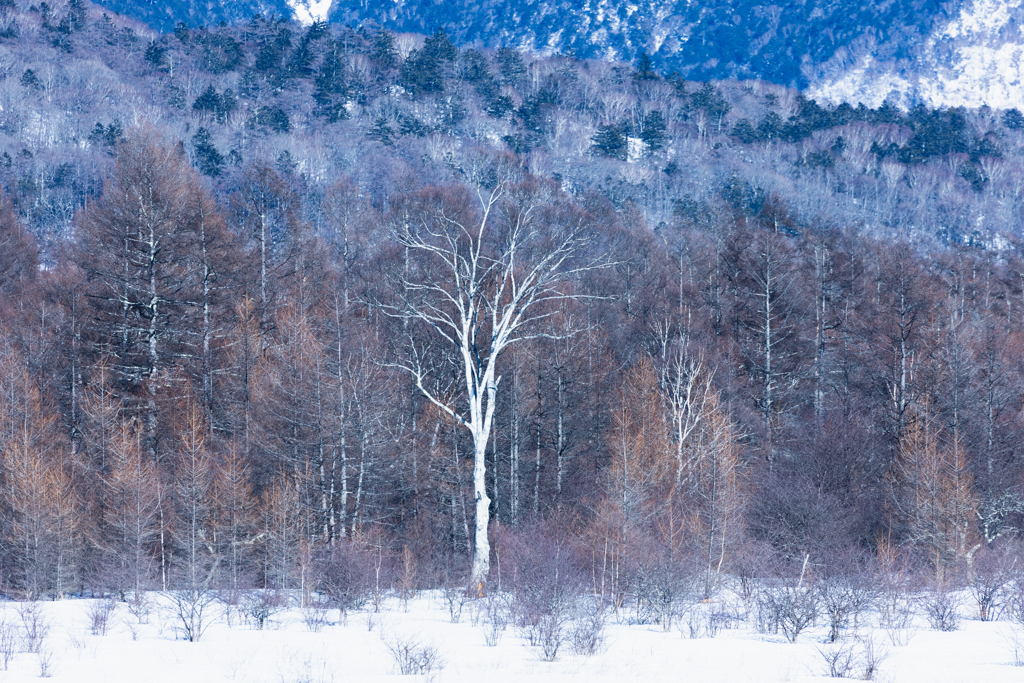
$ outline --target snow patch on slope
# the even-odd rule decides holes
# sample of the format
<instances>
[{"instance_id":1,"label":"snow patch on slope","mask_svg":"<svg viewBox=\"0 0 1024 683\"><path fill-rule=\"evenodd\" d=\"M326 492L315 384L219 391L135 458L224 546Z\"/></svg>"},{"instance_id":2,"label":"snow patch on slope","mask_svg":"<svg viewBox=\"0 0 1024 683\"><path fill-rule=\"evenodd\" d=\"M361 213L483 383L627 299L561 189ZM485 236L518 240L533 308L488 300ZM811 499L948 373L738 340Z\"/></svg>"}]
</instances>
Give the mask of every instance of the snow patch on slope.
<instances>
[{"instance_id":1,"label":"snow patch on slope","mask_svg":"<svg viewBox=\"0 0 1024 683\"><path fill-rule=\"evenodd\" d=\"M975 0L966 3L956 18L936 30L920 47L913 59L896 63L879 63L869 54L862 56L850 67L837 74L819 78L808 89L809 96L822 101L858 103L876 107L887 99L902 107L924 104L930 107L971 106L987 105L999 108L1024 107L1024 0Z\"/></svg>"},{"instance_id":2,"label":"snow patch on slope","mask_svg":"<svg viewBox=\"0 0 1024 683\"><path fill-rule=\"evenodd\" d=\"M326 21L333 0L286 0L287 4L292 8L295 19L304 25L310 25L318 21Z\"/></svg>"}]
</instances>

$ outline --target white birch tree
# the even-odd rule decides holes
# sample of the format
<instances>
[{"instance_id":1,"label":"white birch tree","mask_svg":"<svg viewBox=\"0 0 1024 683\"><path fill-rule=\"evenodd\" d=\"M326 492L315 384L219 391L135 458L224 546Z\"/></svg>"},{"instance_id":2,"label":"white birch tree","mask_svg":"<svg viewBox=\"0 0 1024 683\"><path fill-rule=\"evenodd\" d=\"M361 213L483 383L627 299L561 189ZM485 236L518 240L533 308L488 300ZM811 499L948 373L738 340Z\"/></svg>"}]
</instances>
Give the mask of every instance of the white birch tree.
<instances>
[{"instance_id":1,"label":"white birch tree","mask_svg":"<svg viewBox=\"0 0 1024 683\"><path fill-rule=\"evenodd\" d=\"M486 486L486 449L491 432L496 393L501 379L497 361L508 348L526 339L552 335L536 324L555 314L557 300L576 297L567 281L596 264L575 262L588 241L586 221L581 213L566 206L557 192L520 176L516 169L490 168L479 175L490 179L471 189L477 207L467 206L469 199L455 190L424 191L416 200L417 211L402 210L392 226L393 236L406 252L406 269L395 287L396 299L381 306L386 313L401 320L408 334L407 354L394 364L411 374L420 393L470 433L474 447L473 488L476 507L472 579L477 585L487 581L490 547L488 536L490 498ZM444 380L454 369L465 384L461 398ZM416 338L414 327L426 327L427 334Z\"/></svg>"}]
</instances>

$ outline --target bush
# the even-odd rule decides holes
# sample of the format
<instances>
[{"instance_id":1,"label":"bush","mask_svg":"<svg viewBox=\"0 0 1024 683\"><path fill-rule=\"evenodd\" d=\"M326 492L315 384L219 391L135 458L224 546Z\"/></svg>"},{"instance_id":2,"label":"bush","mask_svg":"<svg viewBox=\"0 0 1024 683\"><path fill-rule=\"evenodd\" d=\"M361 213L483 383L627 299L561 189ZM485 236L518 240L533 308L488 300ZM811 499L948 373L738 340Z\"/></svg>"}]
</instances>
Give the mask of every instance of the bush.
<instances>
[{"instance_id":1,"label":"bush","mask_svg":"<svg viewBox=\"0 0 1024 683\"><path fill-rule=\"evenodd\" d=\"M506 531L498 535L499 546L506 574L511 569L514 591L513 609L519 629L530 644L541 648L541 657L546 661L554 661L567 636L566 629L575 611L578 600L586 585L587 575L574 540L539 527L518 533Z\"/></svg>"},{"instance_id":2,"label":"bush","mask_svg":"<svg viewBox=\"0 0 1024 683\"><path fill-rule=\"evenodd\" d=\"M644 624L658 624L666 631L670 630L677 615L696 600L697 581L693 566L687 557L679 557L678 553L655 538L645 536L631 551L632 560L628 567L628 585L636 603L636 622Z\"/></svg>"},{"instance_id":3,"label":"bush","mask_svg":"<svg viewBox=\"0 0 1024 683\"><path fill-rule=\"evenodd\" d=\"M351 542L341 541L332 546L319 551L314 560L315 588L327 596L343 613L363 606L371 596L375 586L376 568L372 557Z\"/></svg>"},{"instance_id":4,"label":"bush","mask_svg":"<svg viewBox=\"0 0 1024 683\"><path fill-rule=\"evenodd\" d=\"M247 622L257 630L264 630L273 615L283 610L287 605L287 599L275 591L261 589L242 593L239 599L239 606Z\"/></svg>"},{"instance_id":5,"label":"bush","mask_svg":"<svg viewBox=\"0 0 1024 683\"><path fill-rule=\"evenodd\" d=\"M606 611L600 600L595 598L585 608L580 610L577 617L570 626L568 633L568 639L574 654L582 656L594 656L603 650L606 639L605 629L606 621Z\"/></svg>"},{"instance_id":6,"label":"bush","mask_svg":"<svg viewBox=\"0 0 1024 683\"><path fill-rule=\"evenodd\" d=\"M185 640L198 643L215 615L217 599L213 591L198 589L188 589L170 592L171 612L177 617L179 630Z\"/></svg>"},{"instance_id":7,"label":"bush","mask_svg":"<svg viewBox=\"0 0 1024 683\"><path fill-rule=\"evenodd\" d=\"M2 662L4 670L7 670L11 661L17 651L18 637L18 629L16 624L0 618L0 662Z\"/></svg>"},{"instance_id":8,"label":"bush","mask_svg":"<svg viewBox=\"0 0 1024 683\"><path fill-rule=\"evenodd\" d=\"M484 607L483 624L485 632L485 641L488 647L493 647L498 644L506 629L510 620L511 609L505 596L497 592L491 592L485 596L482 602Z\"/></svg>"},{"instance_id":9,"label":"bush","mask_svg":"<svg viewBox=\"0 0 1024 683\"><path fill-rule=\"evenodd\" d=\"M44 616L38 602L30 601L20 604L18 611L22 623L24 635L22 649L26 652L39 654L50 631L50 623Z\"/></svg>"},{"instance_id":10,"label":"bush","mask_svg":"<svg viewBox=\"0 0 1024 683\"><path fill-rule=\"evenodd\" d=\"M960 621L958 611L960 604L959 597L952 591L940 585L924 599L924 612L930 626L934 630L949 632L958 630Z\"/></svg>"},{"instance_id":11,"label":"bush","mask_svg":"<svg viewBox=\"0 0 1024 683\"><path fill-rule=\"evenodd\" d=\"M813 588L792 580L782 580L767 584L760 592L759 611L762 615L759 619L763 623L775 626L770 632L780 629L790 642L795 642L802 632L814 624L820 610L820 593Z\"/></svg>"},{"instance_id":12,"label":"bush","mask_svg":"<svg viewBox=\"0 0 1024 683\"><path fill-rule=\"evenodd\" d=\"M816 589L819 593L822 610L829 620L829 641L835 643L840 637L842 631L850 626L851 621L855 622L862 612L876 601L877 591L869 576L856 565L849 565L841 571L827 573L816 582Z\"/></svg>"},{"instance_id":13,"label":"bush","mask_svg":"<svg viewBox=\"0 0 1024 683\"><path fill-rule=\"evenodd\" d=\"M998 619L1008 597L1008 587L1012 585L1019 549L1015 544L1005 543L997 547L983 547L975 555L971 569L968 587L978 606L978 616L981 621L990 621Z\"/></svg>"},{"instance_id":14,"label":"bush","mask_svg":"<svg viewBox=\"0 0 1024 683\"><path fill-rule=\"evenodd\" d=\"M90 624L90 631L93 636L105 636L108 632L110 617L116 609L117 604L112 598L105 598L92 601L90 605L88 613Z\"/></svg>"},{"instance_id":15,"label":"bush","mask_svg":"<svg viewBox=\"0 0 1024 683\"><path fill-rule=\"evenodd\" d=\"M384 639L384 644L393 661L400 675L421 675L428 676L442 669L445 665L436 646L430 643L425 644L412 637L396 637Z\"/></svg>"}]
</instances>

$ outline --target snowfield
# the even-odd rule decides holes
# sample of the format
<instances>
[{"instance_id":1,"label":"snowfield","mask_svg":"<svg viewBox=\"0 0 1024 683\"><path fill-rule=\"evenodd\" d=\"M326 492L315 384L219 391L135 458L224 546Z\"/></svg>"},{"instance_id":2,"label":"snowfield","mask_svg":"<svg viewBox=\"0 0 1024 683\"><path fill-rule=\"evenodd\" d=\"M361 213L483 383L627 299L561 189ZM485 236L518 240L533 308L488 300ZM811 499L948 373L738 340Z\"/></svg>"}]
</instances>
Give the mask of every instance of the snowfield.
<instances>
[{"instance_id":1,"label":"snowfield","mask_svg":"<svg viewBox=\"0 0 1024 683\"><path fill-rule=\"evenodd\" d=\"M0 643L17 628L17 650L0 679L7 682L36 681L45 672L54 680L84 683L214 681L322 683L349 681L427 680L460 682L565 681L829 681L824 653L837 652L837 646L823 644L826 633L822 620L791 644L781 635L764 635L742 621L712 637L689 638L687 619L667 633L660 626L630 625L608 616L605 647L595 656L576 655L566 644L555 662L542 661L539 648L529 646L513 625L506 629L496 647L486 645L487 624L479 605L466 604L459 623L453 623L439 593L426 593L410 601L406 612L397 600L389 601L381 613L352 612L342 624L337 609L326 613L327 622L318 633L307 628L307 612L294 608L276 613L262 631L218 605L216 618L198 643L183 640L167 597L154 595L148 623L141 624L122 602L110 613L107 635L93 635L91 625L100 600L71 600L37 603L36 623L50 628L37 649L26 636L25 622L34 620L21 602L1 602L4 627L0 627ZM1024 681L1024 667L1014 665L1024 657L1024 632L1007 621L981 622L965 618L957 632L932 632L919 616L912 629L894 638L907 643L893 645L889 632L877 628L859 629L859 640L850 632L843 643L857 661L868 637L884 657L874 680L899 682ZM417 675L401 676L391 650L417 651L432 647L442 666Z\"/></svg>"}]
</instances>

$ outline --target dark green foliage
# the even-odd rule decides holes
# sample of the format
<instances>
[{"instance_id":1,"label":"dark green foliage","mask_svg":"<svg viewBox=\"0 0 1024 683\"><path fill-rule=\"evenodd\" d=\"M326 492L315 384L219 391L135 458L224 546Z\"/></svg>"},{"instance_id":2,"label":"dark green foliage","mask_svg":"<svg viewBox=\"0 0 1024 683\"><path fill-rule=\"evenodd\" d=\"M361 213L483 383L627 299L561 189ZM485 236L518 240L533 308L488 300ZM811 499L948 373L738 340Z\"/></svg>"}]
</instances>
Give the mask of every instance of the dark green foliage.
<instances>
[{"instance_id":1,"label":"dark green foliage","mask_svg":"<svg viewBox=\"0 0 1024 683\"><path fill-rule=\"evenodd\" d=\"M213 85L211 85L200 95L199 95L193 104L193 109L197 111L202 111L215 112L219 110L221 105L221 98L217 93Z\"/></svg>"},{"instance_id":2,"label":"dark green foliage","mask_svg":"<svg viewBox=\"0 0 1024 683\"><path fill-rule=\"evenodd\" d=\"M783 136L784 130L784 126L781 118L777 113L772 111L767 113L758 126L757 132L760 139L770 141L779 139Z\"/></svg>"},{"instance_id":3,"label":"dark green foliage","mask_svg":"<svg viewBox=\"0 0 1024 683\"><path fill-rule=\"evenodd\" d=\"M89 142L95 145L103 145L110 148L110 153L112 154L123 133L123 129L119 121L115 121L106 126L101 123L97 123L88 137Z\"/></svg>"},{"instance_id":4,"label":"dark green foliage","mask_svg":"<svg viewBox=\"0 0 1024 683\"><path fill-rule=\"evenodd\" d=\"M276 165L279 171L284 175L288 175L294 172L298 165L294 160L292 156L288 150L283 150L278 156L276 160Z\"/></svg>"},{"instance_id":5,"label":"dark green foliage","mask_svg":"<svg viewBox=\"0 0 1024 683\"><path fill-rule=\"evenodd\" d=\"M497 118L504 118L514 110L514 103L510 97L501 95L496 97L488 102L485 110L488 115Z\"/></svg>"},{"instance_id":6,"label":"dark green foliage","mask_svg":"<svg viewBox=\"0 0 1024 683\"><path fill-rule=\"evenodd\" d=\"M72 164L66 163L61 163L54 171L49 184L54 187L64 187L70 185L75 174L75 168Z\"/></svg>"},{"instance_id":7,"label":"dark green foliage","mask_svg":"<svg viewBox=\"0 0 1024 683\"><path fill-rule=\"evenodd\" d=\"M600 127L592 139L592 150L594 154L615 159L625 160L628 155L628 140L622 129L618 126L608 124Z\"/></svg>"},{"instance_id":8,"label":"dark green foliage","mask_svg":"<svg viewBox=\"0 0 1024 683\"><path fill-rule=\"evenodd\" d=\"M714 121L720 120L728 114L730 107L718 89L712 83L708 82L702 84L700 89L688 96L690 108L694 110L703 110L709 120Z\"/></svg>"},{"instance_id":9,"label":"dark green foliage","mask_svg":"<svg viewBox=\"0 0 1024 683\"><path fill-rule=\"evenodd\" d=\"M931 157L968 151L969 144L965 127L966 123L962 112L954 108L944 112L930 111L920 107L912 111L909 118L915 132L906 145L900 149L899 158L902 163L921 163Z\"/></svg>"},{"instance_id":10,"label":"dark green foliage","mask_svg":"<svg viewBox=\"0 0 1024 683\"><path fill-rule=\"evenodd\" d=\"M154 40L147 47L144 57L146 62L155 68L162 69L167 66L167 48L160 43Z\"/></svg>"},{"instance_id":11,"label":"dark green foliage","mask_svg":"<svg viewBox=\"0 0 1024 683\"><path fill-rule=\"evenodd\" d=\"M757 141L759 138L757 130L753 126L750 120L746 118L742 118L734 124L731 135L736 138L741 142L745 144L750 144Z\"/></svg>"},{"instance_id":12,"label":"dark green foliage","mask_svg":"<svg viewBox=\"0 0 1024 683\"><path fill-rule=\"evenodd\" d=\"M653 81L660 80L660 78L653 68L653 61L650 55L646 52L642 52L637 64L637 70L634 77L639 81Z\"/></svg>"},{"instance_id":13,"label":"dark green foliage","mask_svg":"<svg viewBox=\"0 0 1024 683\"><path fill-rule=\"evenodd\" d=\"M706 202L696 199L688 193L673 202L673 214L681 224L696 227L702 229L711 229L715 221L715 215L708 206ZM665 172L671 174L667 166Z\"/></svg>"},{"instance_id":14,"label":"dark green foliage","mask_svg":"<svg viewBox=\"0 0 1024 683\"><path fill-rule=\"evenodd\" d=\"M319 20L308 26L304 39L311 41L317 41L329 36L330 32L329 26L326 21Z\"/></svg>"},{"instance_id":15,"label":"dark green foliage","mask_svg":"<svg viewBox=\"0 0 1024 683\"><path fill-rule=\"evenodd\" d=\"M222 95L217 93L211 84L196 100L193 104L193 110L198 111L211 113L217 121L223 123L231 112L237 109L237 100L231 90L227 89Z\"/></svg>"},{"instance_id":16,"label":"dark green foliage","mask_svg":"<svg viewBox=\"0 0 1024 683\"><path fill-rule=\"evenodd\" d=\"M419 119L410 115L402 115L399 120L399 132L403 135L413 135L419 137L423 137L430 133L430 128L422 123Z\"/></svg>"},{"instance_id":17,"label":"dark green foliage","mask_svg":"<svg viewBox=\"0 0 1024 683\"><path fill-rule=\"evenodd\" d=\"M525 154L530 151L530 147L526 139L521 136L509 135L505 135L502 139L508 146L510 150L518 154Z\"/></svg>"},{"instance_id":18,"label":"dark green foliage","mask_svg":"<svg viewBox=\"0 0 1024 683\"><path fill-rule=\"evenodd\" d=\"M282 65L283 54L291 47L291 31L283 26L274 38L260 45L255 61L254 68L268 76L279 75Z\"/></svg>"},{"instance_id":19,"label":"dark green foliage","mask_svg":"<svg viewBox=\"0 0 1024 683\"><path fill-rule=\"evenodd\" d=\"M990 133L974 141L970 154L973 161L977 161L980 157L985 156L995 158L1002 157L1002 150L999 145L998 140Z\"/></svg>"},{"instance_id":20,"label":"dark green foliage","mask_svg":"<svg viewBox=\"0 0 1024 683\"><path fill-rule=\"evenodd\" d=\"M40 90L43 86L32 69L26 69L20 79L20 84L27 88L35 90Z\"/></svg>"},{"instance_id":21,"label":"dark green foliage","mask_svg":"<svg viewBox=\"0 0 1024 683\"><path fill-rule=\"evenodd\" d=\"M201 47L202 62L207 71L217 74L232 71L238 68L242 62L244 55L241 44L230 35L226 33L210 33L202 30L195 37L195 43Z\"/></svg>"},{"instance_id":22,"label":"dark green foliage","mask_svg":"<svg viewBox=\"0 0 1024 683\"><path fill-rule=\"evenodd\" d=\"M458 51L452 43L443 28L439 28L433 35L426 38L423 45L422 53L425 58L436 61L450 63L455 61L458 56Z\"/></svg>"},{"instance_id":23,"label":"dark green foliage","mask_svg":"<svg viewBox=\"0 0 1024 683\"><path fill-rule=\"evenodd\" d=\"M345 72L345 56L344 47L339 43L333 43L325 53L313 82L316 88L313 92L313 98L316 102L315 115L327 119L331 124L348 118L348 110L344 108L350 94Z\"/></svg>"},{"instance_id":24,"label":"dark green foliage","mask_svg":"<svg viewBox=\"0 0 1024 683\"><path fill-rule=\"evenodd\" d=\"M753 216L760 212L765 200L765 193L762 189L753 187L745 180L733 174L725 181L719 195L735 213Z\"/></svg>"},{"instance_id":25,"label":"dark green foliage","mask_svg":"<svg viewBox=\"0 0 1024 683\"><path fill-rule=\"evenodd\" d=\"M438 103L438 112L440 116L440 127L450 134L454 134L455 130L458 126L466 117L466 109L461 97L457 95L452 95L439 100Z\"/></svg>"},{"instance_id":26,"label":"dark green foliage","mask_svg":"<svg viewBox=\"0 0 1024 683\"><path fill-rule=\"evenodd\" d=\"M312 64L313 60L312 41L308 32L306 33L292 52L287 63L286 72L287 77L292 78L309 78L312 74Z\"/></svg>"},{"instance_id":27,"label":"dark green foliage","mask_svg":"<svg viewBox=\"0 0 1024 683\"><path fill-rule=\"evenodd\" d=\"M987 179L983 175L976 165L972 163L962 164L958 169L958 175L968 182L975 192L981 192Z\"/></svg>"},{"instance_id":28,"label":"dark green foliage","mask_svg":"<svg viewBox=\"0 0 1024 683\"><path fill-rule=\"evenodd\" d=\"M175 26L173 31L175 35L181 43L188 43L190 39L190 32L188 26L182 21L178 21Z\"/></svg>"},{"instance_id":29,"label":"dark green foliage","mask_svg":"<svg viewBox=\"0 0 1024 683\"><path fill-rule=\"evenodd\" d=\"M1004 112L1002 119L1002 122L1005 127L1012 130L1016 130L1024 128L1024 115L1015 107Z\"/></svg>"},{"instance_id":30,"label":"dark green foliage","mask_svg":"<svg viewBox=\"0 0 1024 683\"><path fill-rule=\"evenodd\" d=\"M440 93L444 88L444 79L441 72L442 62L425 49L421 50L413 50L403 65L401 71L401 83L409 92L415 96Z\"/></svg>"},{"instance_id":31,"label":"dark green foliage","mask_svg":"<svg viewBox=\"0 0 1024 683\"><path fill-rule=\"evenodd\" d=\"M385 71L394 68L398 65L398 54L394 44L394 36L388 31L381 31L376 35L370 57L376 64L380 71Z\"/></svg>"},{"instance_id":32,"label":"dark green foliage","mask_svg":"<svg viewBox=\"0 0 1024 683\"><path fill-rule=\"evenodd\" d=\"M14 39L20 37L20 28L16 19L12 19L0 28L0 39Z\"/></svg>"},{"instance_id":33,"label":"dark green foliage","mask_svg":"<svg viewBox=\"0 0 1024 683\"><path fill-rule=\"evenodd\" d=\"M1001 151L995 141L987 136L973 140L966 124L965 112L955 107L947 110L929 110L923 107L917 107L908 114L902 122L914 131L910 140L903 147L892 144L884 147L874 142L870 151L880 158L892 157L904 164L922 164L933 158L950 154L968 153L974 159L984 156L1001 156ZM886 122L893 117L884 105L871 116L877 122Z\"/></svg>"},{"instance_id":34,"label":"dark green foliage","mask_svg":"<svg viewBox=\"0 0 1024 683\"><path fill-rule=\"evenodd\" d=\"M342 101L347 96L348 87L346 81L346 65L345 56L342 45L334 44L325 53L315 78L315 87L314 98L320 106L330 105L338 95Z\"/></svg>"},{"instance_id":35,"label":"dark green foliage","mask_svg":"<svg viewBox=\"0 0 1024 683\"><path fill-rule=\"evenodd\" d=\"M668 138L666 130L666 123L662 114L658 111L652 111L645 116L643 122L643 126L639 136L644 145L648 153L653 153L663 148Z\"/></svg>"},{"instance_id":36,"label":"dark green foliage","mask_svg":"<svg viewBox=\"0 0 1024 683\"><path fill-rule=\"evenodd\" d=\"M395 133L386 119L381 117L377 119L374 124L367 133L367 137L376 140L386 146L390 146L394 144Z\"/></svg>"},{"instance_id":37,"label":"dark green foliage","mask_svg":"<svg viewBox=\"0 0 1024 683\"><path fill-rule=\"evenodd\" d=\"M83 0L70 0L67 6L67 13L66 17L69 22L72 29L76 31L81 31L86 28L87 18L87 9Z\"/></svg>"},{"instance_id":38,"label":"dark green foliage","mask_svg":"<svg viewBox=\"0 0 1024 683\"><path fill-rule=\"evenodd\" d=\"M830 150L816 151L808 153L804 158L803 163L810 167L832 168L835 164L835 158Z\"/></svg>"},{"instance_id":39,"label":"dark green foliage","mask_svg":"<svg viewBox=\"0 0 1024 683\"><path fill-rule=\"evenodd\" d=\"M498 49L494 56L494 60L498 65L501 76L502 83L505 85L515 85L518 81L526 72L526 68L521 55L516 51L510 48L504 47Z\"/></svg>"},{"instance_id":40,"label":"dark green foliage","mask_svg":"<svg viewBox=\"0 0 1024 683\"><path fill-rule=\"evenodd\" d=\"M196 166L203 174L213 177L220 175L224 164L224 158L212 143L210 131L202 126L191 139Z\"/></svg>"},{"instance_id":41,"label":"dark green foliage","mask_svg":"<svg viewBox=\"0 0 1024 683\"><path fill-rule=\"evenodd\" d=\"M276 133L286 133L290 131L291 127L288 115L279 107L275 106L258 108L251 120L251 125L259 127L264 127Z\"/></svg>"},{"instance_id":42,"label":"dark green foliage","mask_svg":"<svg viewBox=\"0 0 1024 683\"><path fill-rule=\"evenodd\" d=\"M418 95L441 92L444 84L436 61L422 58L420 51L414 50L403 65L401 72L402 85L413 94Z\"/></svg>"},{"instance_id":43,"label":"dark green foliage","mask_svg":"<svg viewBox=\"0 0 1024 683\"><path fill-rule=\"evenodd\" d=\"M480 52L474 49L467 49L461 53L459 61L460 67L460 73L463 79L468 82L474 84L478 84L482 82L492 83L493 79L490 73L486 59Z\"/></svg>"}]
</instances>

